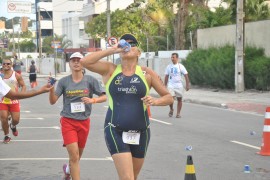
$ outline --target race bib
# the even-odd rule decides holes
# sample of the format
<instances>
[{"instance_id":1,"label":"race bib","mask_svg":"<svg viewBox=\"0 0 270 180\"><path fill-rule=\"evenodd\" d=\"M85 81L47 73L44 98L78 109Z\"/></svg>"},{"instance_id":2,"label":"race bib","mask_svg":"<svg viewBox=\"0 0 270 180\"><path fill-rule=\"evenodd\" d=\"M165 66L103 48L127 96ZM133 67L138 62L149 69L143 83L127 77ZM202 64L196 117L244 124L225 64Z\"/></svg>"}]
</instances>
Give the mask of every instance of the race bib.
<instances>
[{"instance_id":1,"label":"race bib","mask_svg":"<svg viewBox=\"0 0 270 180\"><path fill-rule=\"evenodd\" d=\"M85 112L85 104L82 102L77 102L75 103L71 103L71 113L84 112Z\"/></svg>"},{"instance_id":2,"label":"race bib","mask_svg":"<svg viewBox=\"0 0 270 180\"><path fill-rule=\"evenodd\" d=\"M4 97L2 103L5 104L12 104L12 103L11 99Z\"/></svg>"},{"instance_id":3,"label":"race bib","mask_svg":"<svg viewBox=\"0 0 270 180\"><path fill-rule=\"evenodd\" d=\"M123 142L127 144L139 145L140 136L140 132L129 131L127 132L123 132L122 137Z\"/></svg>"}]
</instances>

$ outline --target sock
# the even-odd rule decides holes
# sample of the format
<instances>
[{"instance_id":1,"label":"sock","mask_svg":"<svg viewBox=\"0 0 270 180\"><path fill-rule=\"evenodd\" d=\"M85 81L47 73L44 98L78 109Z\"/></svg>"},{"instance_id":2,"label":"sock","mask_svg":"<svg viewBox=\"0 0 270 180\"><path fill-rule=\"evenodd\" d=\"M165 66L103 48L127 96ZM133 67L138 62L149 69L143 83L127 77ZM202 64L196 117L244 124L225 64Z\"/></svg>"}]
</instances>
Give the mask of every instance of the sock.
<instances>
[{"instance_id":1,"label":"sock","mask_svg":"<svg viewBox=\"0 0 270 180\"><path fill-rule=\"evenodd\" d=\"M9 137L9 134L4 135L7 136Z\"/></svg>"},{"instance_id":2,"label":"sock","mask_svg":"<svg viewBox=\"0 0 270 180\"><path fill-rule=\"evenodd\" d=\"M11 125L11 128L14 128L17 127L12 124Z\"/></svg>"}]
</instances>

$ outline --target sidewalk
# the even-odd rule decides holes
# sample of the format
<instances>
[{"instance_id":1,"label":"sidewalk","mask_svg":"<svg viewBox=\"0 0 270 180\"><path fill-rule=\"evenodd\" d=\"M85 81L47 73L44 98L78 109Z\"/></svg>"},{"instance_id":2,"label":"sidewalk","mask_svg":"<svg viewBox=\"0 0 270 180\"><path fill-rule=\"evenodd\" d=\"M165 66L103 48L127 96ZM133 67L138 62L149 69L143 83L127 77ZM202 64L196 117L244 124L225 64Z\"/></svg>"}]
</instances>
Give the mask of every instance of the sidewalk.
<instances>
[{"instance_id":1,"label":"sidewalk","mask_svg":"<svg viewBox=\"0 0 270 180\"><path fill-rule=\"evenodd\" d=\"M185 102L200 104L211 106L228 109L232 109L238 111L242 111L255 113L260 114L265 114L266 107L270 105L270 92L265 92L255 91L248 90L241 93L237 93L231 90L217 90L213 89L195 88L191 88L190 90L185 92L183 100ZM151 94L156 95L158 94L154 91L156 90L151 90Z\"/></svg>"},{"instance_id":2,"label":"sidewalk","mask_svg":"<svg viewBox=\"0 0 270 180\"><path fill-rule=\"evenodd\" d=\"M270 105L270 92L262 92L254 90L247 90L241 93L237 93L232 90L225 90L207 89L203 88L191 87L190 91L185 92L183 100L185 102L200 104L211 106L228 109L232 109L238 111L250 112L263 115L265 114L266 107ZM69 72L65 72L57 75L57 80L71 73ZM150 94L155 97L159 96L153 88L150 90ZM47 78L49 75L38 75L38 78ZM101 80L100 76L96 74L90 74L97 78L97 79ZM28 73L23 73L23 75L28 77Z\"/></svg>"}]
</instances>

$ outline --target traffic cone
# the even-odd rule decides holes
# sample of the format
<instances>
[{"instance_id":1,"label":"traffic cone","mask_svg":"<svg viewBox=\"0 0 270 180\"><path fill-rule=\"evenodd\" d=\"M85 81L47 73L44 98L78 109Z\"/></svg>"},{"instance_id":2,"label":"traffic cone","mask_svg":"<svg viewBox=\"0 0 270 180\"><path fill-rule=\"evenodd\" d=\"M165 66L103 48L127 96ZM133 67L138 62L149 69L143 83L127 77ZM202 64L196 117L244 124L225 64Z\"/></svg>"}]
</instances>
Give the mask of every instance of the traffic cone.
<instances>
[{"instance_id":1,"label":"traffic cone","mask_svg":"<svg viewBox=\"0 0 270 180\"><path fill-rule=\"evenodd\" d=\"M192 157L193 156L189 155L187 157L187 163L186 167L185 178L184 180L196 180L195 169L193 163Z\"/></svg>"},{"instance_id":2,"label":"traffic cone","mask_svg":"<svg viewBox=\"0 0 270 180\"><path fill-rule=\"evenodd\" d=\"M149 105L147 108L148 115L150 119L152 117L150 107Z\"/></svg>"},{"instance_id":3,"label":"traffic cone","mask_svg":"<svg viewBox=\"0 0 270 180\"><path fill-rule=\"evenodd\" d=\"M261 151L257 153L264 156L270 156L270 107L267 107L266 109L264 125L263 132L263 136L262 140Z\"/></svg>"}]
</instances>

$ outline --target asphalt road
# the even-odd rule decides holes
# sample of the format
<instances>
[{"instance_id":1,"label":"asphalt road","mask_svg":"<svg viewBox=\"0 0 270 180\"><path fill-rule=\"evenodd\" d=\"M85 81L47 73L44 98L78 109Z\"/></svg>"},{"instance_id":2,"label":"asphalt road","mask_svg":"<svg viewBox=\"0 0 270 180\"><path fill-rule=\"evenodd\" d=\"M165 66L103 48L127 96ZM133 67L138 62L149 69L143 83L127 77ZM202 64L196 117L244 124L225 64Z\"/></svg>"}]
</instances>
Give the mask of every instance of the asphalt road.
<instances>
[{"instance_id":1,"label":"asphalt road","mask_svg":"<svg viewBox=\"0 0 270 180\"><path fill-rule=\"evenodd\" d=\"M262 133L264 121L264 116L234 111L189 103L183 103L182 119L168 118L168 107L151 107L152 118L151 123L151 139L145 163L140 174L139 179L144 180L169 180L184 179L187 157L192 154L197 180L270 180L270 156L263 156L256 154L260 149L262 141ZM66 149L62 147L61 133L59 127L59 114L62 107L62 99L52 106L49 103L47 94L45 94L29 99L21 100L21 121L18 127L19 133L19 137L12 137L11 144L6 144L0 143L0 180L60 180L62 176L62 165L68 161ZM116 170L108 152L105 143L103 135L103 125L107 107L107 103L103 103L94 105L91 118L91 128L88 140L81 164L81 180L114 180L118 179ZM244 173L244 165L249 165L252 173ZM192 146L192 151L187 151L184 147L190 145ZM3 140L3 134L0 136Z\"/></svg>"}]
</instances>

